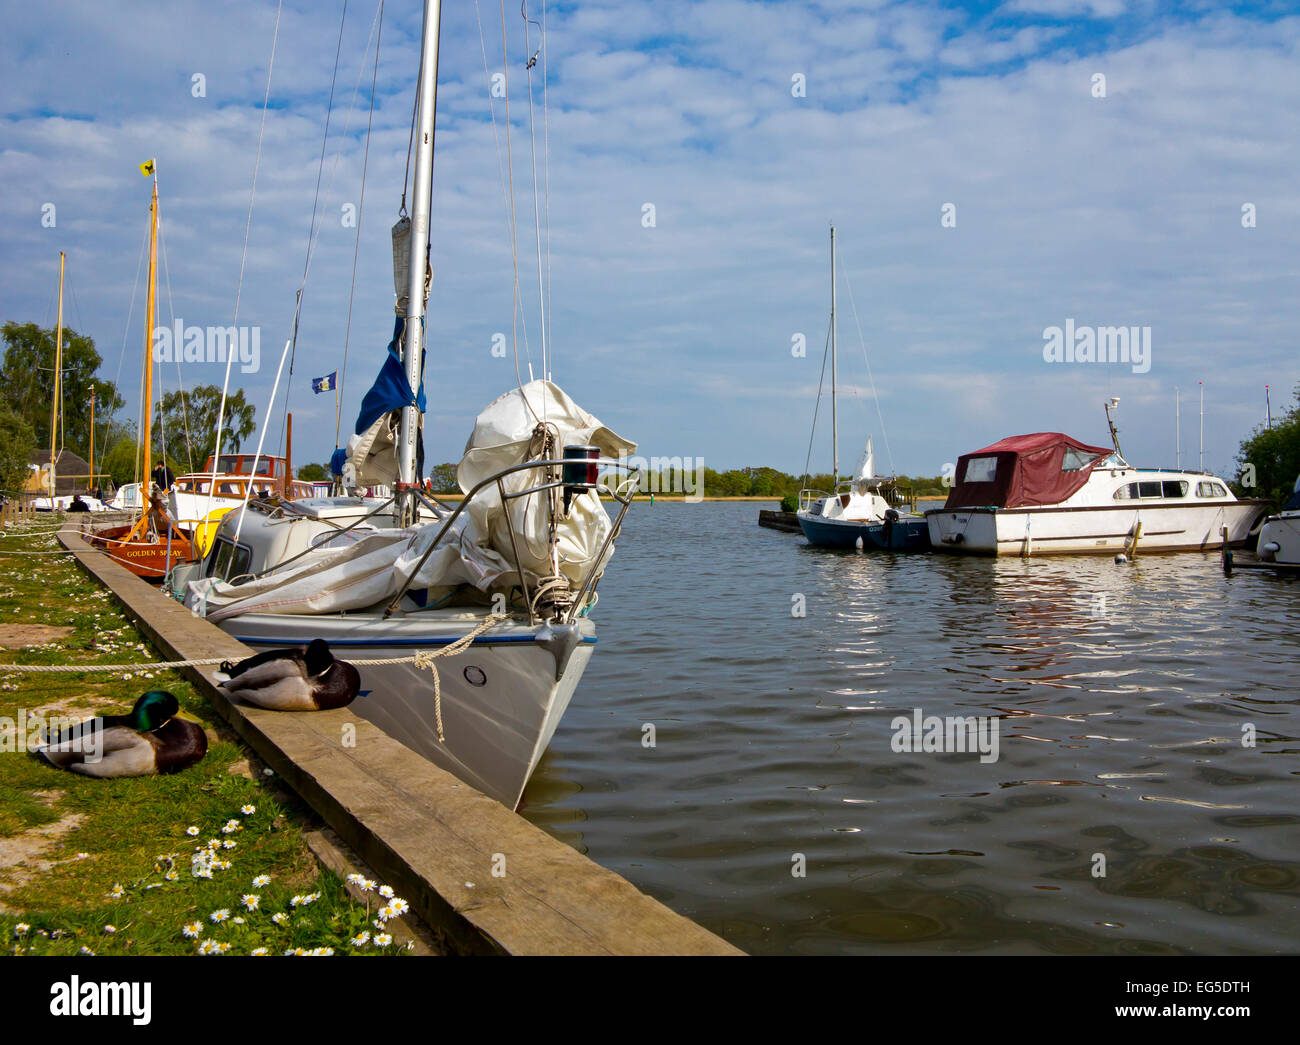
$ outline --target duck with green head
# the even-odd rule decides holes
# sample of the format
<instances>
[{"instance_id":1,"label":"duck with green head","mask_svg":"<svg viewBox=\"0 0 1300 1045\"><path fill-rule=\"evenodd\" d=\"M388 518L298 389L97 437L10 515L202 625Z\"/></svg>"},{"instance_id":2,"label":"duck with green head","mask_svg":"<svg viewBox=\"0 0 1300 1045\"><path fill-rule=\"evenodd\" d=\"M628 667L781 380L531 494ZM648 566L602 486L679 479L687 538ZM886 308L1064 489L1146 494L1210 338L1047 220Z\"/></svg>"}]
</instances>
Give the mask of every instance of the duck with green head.
<instances>
[{"instance_id":1,"label":"duck with green head","mask_svg":"<svg viewBox=\"0 0 1300 1045\"><path fill-rule=\"evenodd\" d=\"M174 773L200 762L207 752L206 734L197 723L178 717L179 703L172 693L165 691L150 691L141 695L128 715L95 717L49 738L35 753L53 765L89 776L111 778Z\"/></svg>"}]
</instances>

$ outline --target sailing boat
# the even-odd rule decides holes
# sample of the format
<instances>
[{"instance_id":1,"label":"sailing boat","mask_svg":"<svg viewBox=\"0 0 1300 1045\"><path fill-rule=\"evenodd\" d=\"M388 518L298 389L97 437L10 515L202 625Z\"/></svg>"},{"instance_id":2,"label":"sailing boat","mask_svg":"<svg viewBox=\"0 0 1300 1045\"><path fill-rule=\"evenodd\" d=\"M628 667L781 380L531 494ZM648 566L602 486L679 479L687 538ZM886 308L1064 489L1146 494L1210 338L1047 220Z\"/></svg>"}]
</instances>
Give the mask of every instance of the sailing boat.
<instances>
[{"instance_id":1,"label":"sailing boat","mask_svg":"<svg viewBox=\"0 0 1300 1045\"><path fill-rule=\"evenodd\" d=\"M904 501L895 480L875 475L873 444L870 436L852 480L840 482L838 468L836 269L835 230L833 225L830 230L831 256L831 328L833 463L832 492L828 494L807 489L801 491L797 520L808 542L820 547L918 551L931 548L925 517L898 511Z\"/></svg>"},{"instance_id":2,"label":"sailing boat","mask_svg":"<svg viewBox=\"0 0 1300 1045\"><path fill-rule=\"evenodd\" d=\"M142 484L148 492L139 509L140 513L133 524L96 530L86 536L90 543L137 575L149 580L163 580L174 566L192 560L193 553L189 538L176 527L167 513L162 494L151 481L152 403L152 345L156 316L158 198L156 161L150 160L141 166L141 173L153 179L150 213L150 236L143 369L143 392L141 426Z\"/></svg>"},{"instance_id":3,"label":"sailing boat","mask_svg":"<svg viewBox=\"0 0 1300 1045\"><path fill-rule=\"evenodd\" d=\"M225 514L202 565L185 569L186 605L256 650L301 645L320 637L361 671L361 695L351 709L468 784L514 809L558 725L595 648L595 593L635 490L636 476L616 459L636 449L578 406L546 375L499 397L479 415L457 475L466 497L453 509L425 498L420 482L424 410L423 369L440 3L426 0L418 88L413 214L393 227L396 324L379 377L364 398L344 468L344 484L357 495L250 504ZM602 489L622 506L612 523L600 501L602 470L627 479L607 481ZM362 496L377 485L394 490L388 498Z\"/></svg>"}]
</instances>

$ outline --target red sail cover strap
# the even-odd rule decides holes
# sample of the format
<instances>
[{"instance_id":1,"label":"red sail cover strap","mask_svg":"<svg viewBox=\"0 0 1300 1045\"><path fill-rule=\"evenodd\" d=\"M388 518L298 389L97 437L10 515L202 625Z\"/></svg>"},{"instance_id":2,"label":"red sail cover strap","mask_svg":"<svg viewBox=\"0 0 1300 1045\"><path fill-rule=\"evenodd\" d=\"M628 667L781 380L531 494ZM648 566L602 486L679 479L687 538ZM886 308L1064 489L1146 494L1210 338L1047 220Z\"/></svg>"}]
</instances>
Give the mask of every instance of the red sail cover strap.
<instances>
[{"instance_id":1,"label":"red sail cover strap","mask_svg":"<svg viewBox=\"0 0 1300 1045\"><path fill-rule=\"evenodd\" d=\"M1091 446L1062 433L1047 432L1009 437L959 458L954 484L945 503L945 509L980 507L1010 508L1058 504L1067 499L1086 483L1093 469L1113 452L1111 448ZM973 460L972 479L967 481L967 470ZM1072 450L1077 451L1068 462L1065 456Z\"/></svg>"}]
</instances>

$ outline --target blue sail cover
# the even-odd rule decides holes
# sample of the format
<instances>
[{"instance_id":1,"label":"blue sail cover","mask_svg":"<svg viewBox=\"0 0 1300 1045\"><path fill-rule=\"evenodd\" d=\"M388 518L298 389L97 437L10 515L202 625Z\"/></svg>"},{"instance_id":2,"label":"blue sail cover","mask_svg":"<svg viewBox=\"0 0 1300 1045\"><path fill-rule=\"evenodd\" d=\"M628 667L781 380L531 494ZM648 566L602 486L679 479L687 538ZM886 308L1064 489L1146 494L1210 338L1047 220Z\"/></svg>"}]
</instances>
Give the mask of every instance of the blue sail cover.
<instances>
[{"instance_id":1,"label":"blue sail cover","mask_svg":"<svg viewBox=\"0 0 1300 1045\"><path fill-rule=\"evenodd\" d=\"M330 466L331 474L336 477L341 477L347 460L347 451L343 448L336 448L330 458Z\"/></svg>"},{"instance_id":2,"label":"blue sail cover","mask_svg":"<svg viewBox=\"0 0 1300 1045\"><path fill-rule=\"evenodd\" d=\"M355 430L357 435L363 434L384 414L409 406L416 406L422 415L427 405L423 384L424 350L421 350L420 372L421 378L418 392L412 392L400 355L406 317L398 316L395 321L393 337L387 348L387 357L375 382L363 398ZM421 429L417 435L417 467L423 472L423 442Z\"/></svg>"}]
</instances>

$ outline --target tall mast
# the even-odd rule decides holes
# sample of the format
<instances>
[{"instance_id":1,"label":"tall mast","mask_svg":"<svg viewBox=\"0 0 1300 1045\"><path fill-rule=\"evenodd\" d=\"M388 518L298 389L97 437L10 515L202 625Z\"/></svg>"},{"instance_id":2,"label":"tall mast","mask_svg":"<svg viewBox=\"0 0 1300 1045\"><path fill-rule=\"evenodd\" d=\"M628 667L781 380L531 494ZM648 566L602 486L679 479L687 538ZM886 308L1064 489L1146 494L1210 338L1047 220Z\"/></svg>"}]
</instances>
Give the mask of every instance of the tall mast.
<instances>
[{"instance_id":1,"label":"tall mast","mask_svg":"<svg viewBox=\"0 0 1300 1045\"><path fill-rule=\"evenodd\" d=\"M92 490L95 486L94 456L95 422L95 390L92 384L90 407L91 411L90 420L90 428L89 451L90 456L89 467L88 488Z\"/></svg>"},{"instance_id":2,"label":"tall mast","mask_svg":"<svg viewBox=\"0 0 1300 1045\"><path fill-rule=\"evenodd\" d=\"M1180 426L1180 391L1178 386L1175 387L1176 399L1176 468L1181 469L1181 449Z\"/></svg>"},{"instance_id":3,"label":"tall mast","mask_svg":"<svg viewBox=\"0 0 1300 1045\"><path fill-rule=\"evenodd\" d=\"M831 249L831 350L832 372L832 416L833 438L833 473L832 494L838 484L838 437L837 414L837 392L836 388L837 378L836 273L835 230L833 224L830 229Z\"/></svg>"},{"instance_id":4,"label":"tall mast","mask_svg":"<svg viewBox=\"0 0 1300 1045\"><path fill-rule=\"evenodd\" d=\"M145 489L149 489L151 466L152 377L152 342L156 316L156 277L158 204L157 181L155 172L150 210L150 241L144 350L144 391L142 424L143 442L143 464L142 483ZM144 512L148 513L148 497L144 497Z\"/></svg>"},{"instance_id":5,"label":"tall mast","mask_svg":"<svg viewBox=\"0 0 1300 1045\"><path fill-rule=\"evenodd\" d=\"M421 362L424 329L426 268L430 221L434 130L435 126L440 12L440 0L425 0L419 91L418 139L415 160L413 204L411 218L409 276L404 337L403 361L409 387L417 393L422 381ZM398 493L394 503L395 522L400 526L410 525L415 519L415 492L420 415L416 405L403 406L397 452L399 474Z\"/></svg>"},{"instance_id":6,"label":"tall mast","mask_svg":"<svg viewBox=\"0 0 1300 1045\"><path fill-rule=\"evenodd\" d=\"M66 254L60 250L60 266L59 289L56 334L56 353L53 378L50 465L50 487L51 507L56 493L56 468L58 421L60 401L62 365L61 358L64 275L66 259Z\"/></svg>"}]
</instances>

